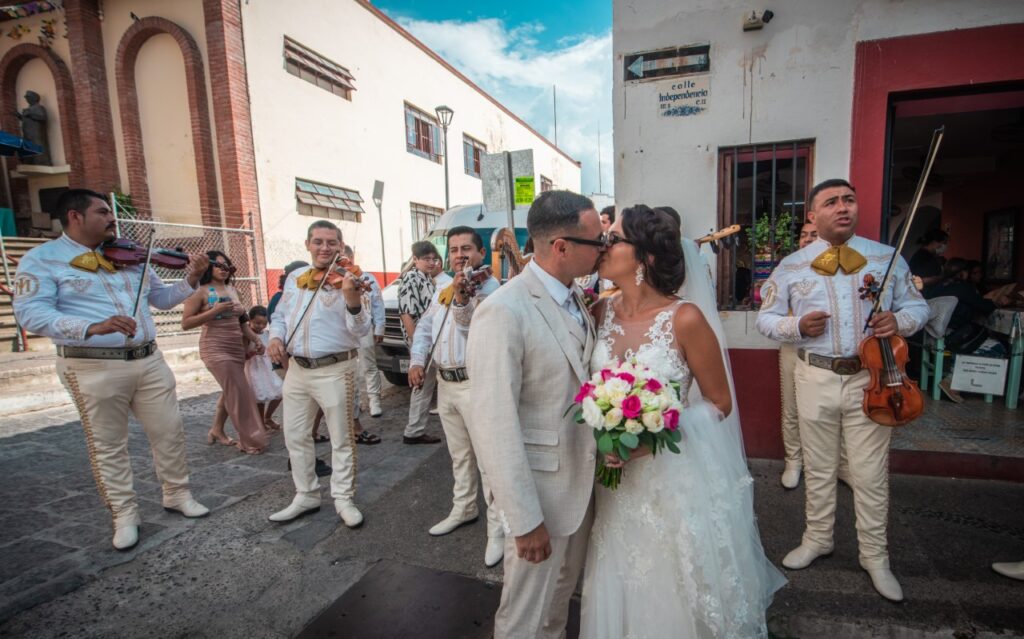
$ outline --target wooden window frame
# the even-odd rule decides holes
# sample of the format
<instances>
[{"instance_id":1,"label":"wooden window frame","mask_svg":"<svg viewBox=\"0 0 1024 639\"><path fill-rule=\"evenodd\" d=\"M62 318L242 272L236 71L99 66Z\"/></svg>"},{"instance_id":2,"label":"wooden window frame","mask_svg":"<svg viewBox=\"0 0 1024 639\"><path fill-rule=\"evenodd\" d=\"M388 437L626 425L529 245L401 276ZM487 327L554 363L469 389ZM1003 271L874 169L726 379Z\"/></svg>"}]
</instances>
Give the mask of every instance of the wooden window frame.
<instances>
[{"instance_id":1,"label":"wooden window frame","mask_svg":"<svg viewBox=\"0 0 1024 639\"><path fill-rule=\"evenodd\" d=\"M544 175L540 175L540 192L542 193L548 191L554 190L554 184L552 180Z\"/></svg>"},{"instance_id":2,"label":"wooden window frame","mask_svg":"<svg viewBox=\"0 0 1024 639\"><path fill-rule=\"evenodd\" d=\"M466 174L477 178L481 178L482 157L487 151L487 146L483 143L469 135L463 133L463 144L464 170Z\"/></svg>"},{"instance_id":3,"label":"wooden window frame","mask_svg":"<svg viewBox=\"0 0 1024 639\"><path fill-rule=\"evenodd\" d=\"M365 212L362 206L364 200L357 190L332 185L303 178L296 178L295 182L296 204L296 210L301 215L360 223Z\"/></svg>"},{"instance_id":4,"label":"wooden window frame","mask_svg":"<svg viewBox=\"0 0 1024 639\"><path fill-rule=\"evenodd\" d=\"M354 83L354 77L349 70L287 36L284 36L283 52L284 68L288 73L351 102L352 92L356 90Z\"/></svg>"},{"instance_id":5,"label":"wooden window frame","mask_svg":"<svg viewBox=\"0 0 1024 639\"><path fill-rule=\"evenodd\" d=\"M444 212L442 208L415 202L410 202L410 218L412 225L414 241L418 241L423 239L429 234L430 228L434 222L442 216ZM421 220L427 222L425 228L420 224ZM422 235L420 232L422 226Z\"/></svg>"},{"instance_id":6,"label":"wooden window frame","mask_svg":"<svg viewBox=\"0 0 1024 639\"><path fill-rule=\"evenodd\" d=\"M772 165L780 160L788 160L794 157L804 160L804 184L800 206L806 208L806 197L814 182L814 158L816 141L811 138L724 147L718 147L717 189L718 193L718 228L724 228L738 222L738 207L733 205L738 193L738 184L734 182L733 175L741 163L753 163L752 173L758 164L765 163ZM717 256L718 273L717 294L719 308L725 310L742 308L735 299L735 270L737 247L731 246L720 251ZM746 245L748 228L746 224L738 241ZM795 214L798 205L791 192L790 207ZM757 213L752 206L751 226L756 223ZM752 200L756 201L756 182L752 193ZM753 280L754 263L749 264ZM790 189L796 189L796 179Z\"/></svg>"},{"instance_id":7,"label":"wooden window frame","mask_svg":"<svg viewBox=\"0 0 1024 639\"><path fill-rule=\"evenodd\" d=\"M441 127L436 118L425 111L405 102L404 107L406 130L406 151L425 158L437 163L441 163L444 153Z\"/></svg>"}]
</instances>

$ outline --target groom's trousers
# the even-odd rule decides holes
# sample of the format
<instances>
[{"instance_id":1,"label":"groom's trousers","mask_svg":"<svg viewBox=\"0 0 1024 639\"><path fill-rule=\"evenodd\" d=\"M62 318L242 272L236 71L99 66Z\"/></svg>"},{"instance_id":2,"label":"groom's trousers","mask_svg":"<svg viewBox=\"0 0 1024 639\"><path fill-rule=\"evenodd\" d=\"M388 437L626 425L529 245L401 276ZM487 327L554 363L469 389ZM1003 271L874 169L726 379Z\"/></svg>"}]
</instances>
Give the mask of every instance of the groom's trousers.
<instances>
[{"instance_id":1,"label":"groom's trousers","mask_svg":"<svg viewBox=\"0 0 1024 639\"><path fill-rule=\"evenodd\" d=\"M889 568L886 533L889 503L889 479L888 474L889 446L892 428L878 425L867 418L862 409L863 390L871 381L867 370L844 376L798 361L795 372L796 389L806 488L806 527L802 541L825 553L832 550L836 503L837 477L842 449L846 451L849 483L853 493L860 564L864 569Z\"/></svg>"},{"instance_id":2,"label":"groom's trousers","mask_svg":"<svg viewBox=\"0 0 1024 639\"><path fill-rule=\"evenodd\" d=\"M506 535L504 561L504 584L499 608L495 617L494 639L560 639L565 637L570 601L582 571L593 520L593 500L580 526L572 535L561 537L550 537L552 552L548 559L536 565L518 557L514 536Z\"/></svg>"}]
</instances>

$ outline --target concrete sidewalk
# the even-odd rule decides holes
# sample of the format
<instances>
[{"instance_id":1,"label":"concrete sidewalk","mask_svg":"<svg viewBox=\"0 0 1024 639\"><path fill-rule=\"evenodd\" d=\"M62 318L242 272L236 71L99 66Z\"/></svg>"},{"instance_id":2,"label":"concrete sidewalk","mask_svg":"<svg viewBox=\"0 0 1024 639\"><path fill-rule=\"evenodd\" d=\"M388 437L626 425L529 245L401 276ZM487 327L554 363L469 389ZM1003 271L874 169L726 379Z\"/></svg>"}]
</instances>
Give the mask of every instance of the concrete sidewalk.
<instances>
[{"instance_id":1,"label":"concrete sidewalk","mask_svg":"<svg viewBox=\"0 0 1024 639\"><path fill-rule=\"evenodd\" d=\"M71 405L71 400L56 375L56 353L52 345L45 349L20 353L0 352L0 397L4 398L0 405L0 417L20 415L29 412ZM213 380L200 359L198 348L199 333L195 333L161 337L158 342L161 352L179 380Z\"/></svg>"},{"instance_id":2,"label":"concrete sidewalk","mask_svg":"<svg viewBox=\"0 0 1024 639\"><path fill-rule=\"evenodd\" d=\"M483 567L485 527L482 521L437 539L425 531L449 512L452 486L450 459L444 446L408 446L400 443L409 394L403 389L388 389L383 419L364 422L385 440L380 446L359 447L358 502L367 518L364 526L354 531L342 526L326 498L321 512L284 526L268 523L266 515L288 503L293 491L279 434L268 454L252 457L202 443L216 399L200 384L183 383L188 455L197 496L215 509L209 518L191 521L161 510L146 441L134 423L130 443L143 509L142 543L124 554L109 548L109 517L97 496L88 467L80 427L72 411L45 411L4 421L0 450L5 482L0 483L0 637L293 637L382 561L462 575L484 583L501 582L501 570ZM1024 485L1002 482L893 476L890 533L893 570L902 582L908 601L895 605L879 597L858 565L850 490L840 487L835 554L802 571L786 571L790 581L769 609L769 628L775 637L1024 637L1024 585L991 572L991 561L1024 560ZM778 483L781 463L752 459L759 523L765 550L776 564L801 539L803 490L785 491Z\"/></svg>"}]
</instances>

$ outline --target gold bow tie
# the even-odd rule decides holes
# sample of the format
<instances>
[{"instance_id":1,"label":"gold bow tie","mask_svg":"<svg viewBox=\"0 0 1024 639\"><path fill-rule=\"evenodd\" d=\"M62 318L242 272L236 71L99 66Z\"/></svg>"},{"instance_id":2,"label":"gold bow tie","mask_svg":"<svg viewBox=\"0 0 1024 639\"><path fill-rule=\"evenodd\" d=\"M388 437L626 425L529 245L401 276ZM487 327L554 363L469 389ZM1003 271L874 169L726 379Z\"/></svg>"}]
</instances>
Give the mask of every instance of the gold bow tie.
<instances>
[{"instance_id":1,"label":"gold bow tie","mask_svg":"<svg viewBox=\"0 0 1024 639\"><path fill-rule=\"evenodd\" d=\"M835 275L840 268L847 274L856 273L867 264L866 258L854 249L846 245L830 247L812 261L811 266L816 272L822 275L831 276Z\"/></svg>"},{"instance_id":2,"label":"gold bow tie","mask_svg":"<svg viewBox=\"0 0 1024 639\"><path fill-rule=\"evenodd\" d=\"M95 251L88 251L76 257L70 261L70 266L95 273L99 267L107 271L112 273L117 270L114 264L103 255Z\"/></svg>"},{"instance_id":3,"label":"gold bow tie","mask_svg":"<svg viewBox=\"0 0 1024 639\"><path fill-rule=\"evenodd\" d=\"M298 277L295 284L300 288L305 289L317 289L320 283L314 278L324 271L322 269L311 268Z\"/></svg>"}]
</instances>

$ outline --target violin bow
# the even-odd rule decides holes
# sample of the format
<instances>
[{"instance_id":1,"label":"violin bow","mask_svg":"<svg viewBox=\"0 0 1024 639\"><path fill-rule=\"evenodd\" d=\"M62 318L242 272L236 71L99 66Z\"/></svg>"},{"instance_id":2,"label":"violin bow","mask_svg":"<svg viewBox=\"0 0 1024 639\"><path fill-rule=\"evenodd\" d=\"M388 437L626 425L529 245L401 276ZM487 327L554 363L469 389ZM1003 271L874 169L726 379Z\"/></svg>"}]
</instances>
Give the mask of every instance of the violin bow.
<instances>
[{"instance_id":1,"label":"violin bow","mask_svg":"<svg viewBox=\"0 0 1024 639\"><path fill-rule=\"evenodd\" d=\"M156 233L155 229L152 229L149 236L146 259L136 294L132 316L133 319L137 318L140 309L141 299L151 262L153 247Z\"/></svg>"},{"instance_id":2,"label":"violin bow","mask_svg":"<svg viewBox=\"0 0 1024 639\"><path fill-rule=\"evenodd\" d=\"M295 335L299 326L300 326L314 303L317 296L327 281L327 276L337 263L342 253L338 250L335 254L331 262L325 270L324 275L320 282L296 323L284 345L285 352L287 353L287 349Z\"/></svg>"},{"instance_id":3,"label":"violin bow","mask_svg":"<svg viewBox=\"0 0 1024 639\"><path fill-rule=\"evenodd\" d=\"M900 235L893 254L890 260L864 327L865 333L875 313L880 311L884 294L891 281L895 263L902 253L908 234L922 198L924 190L944 135L944 125L934 130L928 154L919 179L907 218L904 222Z\"/></svg>"}]
</instances>

